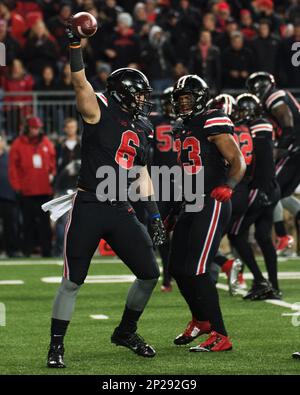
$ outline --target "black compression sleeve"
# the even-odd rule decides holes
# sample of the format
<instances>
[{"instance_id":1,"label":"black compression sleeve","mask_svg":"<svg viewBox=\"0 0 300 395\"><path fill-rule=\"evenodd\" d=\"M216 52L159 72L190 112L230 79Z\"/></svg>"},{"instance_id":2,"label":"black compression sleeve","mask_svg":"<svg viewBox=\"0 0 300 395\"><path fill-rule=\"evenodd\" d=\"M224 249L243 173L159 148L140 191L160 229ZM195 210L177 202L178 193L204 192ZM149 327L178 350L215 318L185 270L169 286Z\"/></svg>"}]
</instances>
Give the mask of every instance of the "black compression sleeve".
<instances>
[{"instance_id":1,"label":"black compression sleeve","mask_svg":"<svg viewBox=\"0 0 300 395\"><path fill-rule=\"evenodd\" d=\"M71 72L77 72L83 69L84 69L84 64L82 54L82 50L80 45L76 46L70 46L70 62Z\"/></svg>"}]
</instances>

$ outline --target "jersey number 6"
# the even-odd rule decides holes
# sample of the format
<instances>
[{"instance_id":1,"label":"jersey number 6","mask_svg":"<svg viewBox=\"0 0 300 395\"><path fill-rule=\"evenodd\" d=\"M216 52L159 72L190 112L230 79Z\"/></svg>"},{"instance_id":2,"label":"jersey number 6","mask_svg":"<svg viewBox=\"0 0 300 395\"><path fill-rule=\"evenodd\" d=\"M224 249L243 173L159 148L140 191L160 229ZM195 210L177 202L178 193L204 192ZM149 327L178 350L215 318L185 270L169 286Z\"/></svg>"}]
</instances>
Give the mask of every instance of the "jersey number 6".
<instances>
[{"instance_id":1,"label":"jersey number 6","mask_svg":"<svg viewBox=\"0 0 300 395\"><path fill-rule=\"evenodd\" d=\"M136 147L137 149L140 145L140 142L138 137L136 133L132 131L128 130L124 132L123 132L120 145L117 151L115 156L115 160L119 165L121 167L128 170L132 168L134 164L135 157L137 153Z\"/></svg>"}]
</instances>

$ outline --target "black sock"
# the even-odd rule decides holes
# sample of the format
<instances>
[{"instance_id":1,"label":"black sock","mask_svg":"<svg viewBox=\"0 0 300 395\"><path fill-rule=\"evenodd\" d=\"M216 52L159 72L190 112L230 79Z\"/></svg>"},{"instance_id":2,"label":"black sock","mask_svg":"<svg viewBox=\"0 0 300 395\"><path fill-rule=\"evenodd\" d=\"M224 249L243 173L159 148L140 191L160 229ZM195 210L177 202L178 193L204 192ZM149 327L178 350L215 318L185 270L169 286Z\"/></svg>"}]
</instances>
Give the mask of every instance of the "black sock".
<instances>
[{"instance_id":1,"label":"black sock","mask_svg":"<svg viewBox=\"0 0 300 395\"><path fill-rule=\"evenodd\" d=\"M63 344L64 337L65 335L70 321L66 321L52 318L51 323L51 344L54 345L59 345Z\"/></svg>"},{"instance_id":2,"label":"black sock","mask_svg":"<svg viewBox=\"0 0 300 395\"><path fill-rule=\"evenodd\" d=\"M143 311L138 311L132 310L125 306L125 307L121 321L118 327L118 328L120 332L133 333L137 330L137 323Z\"/></svg>"},{"instance_id":3,"label":"black sock","mask_svg":"<svg viewBox=\"0 0 300 395\"><path fill-rule=\"evenodd\" d=\"M264 280L263 274L262 273L255 259L255 257L252 249L247 239L248 235L245 233L238 235L230 235L230 241L232 245L236 250L239 255L251 272L253 274L255 282L259 282Z\"/></svg>"},{"instance_id":4,"label":"black sock","mask_svg":"<svg viewBox=\"0 0 300 395\"><path fill-rule=\"evenodd\" d=\"M171 277L168 270L168 264L170 247L170 243L168 242L163 245L158 247L160 255L162 260L163 270L163 284L164 286L168 286L170 285Z\"/></svg>"},{"instance_id":5,"label":"black sock","mask_svg":"<svg viewBox=\"0 0 300 395\"><path fill-rule=\"evenodd\" d=\"M227 337L227 331L226 331L220 307L218 293L215 285L210 276L208 272L204 274L192 277L193 287L196 292L196 298L199 305L204 312L210 323L213 330Z\"/></svg>"},{"instance_id":6,"label":"black sock","mask_svg":"<svg viewBox=\"0 0 300 395\"><path fill-rule=\"evenodd\" d=\"M202 307L202 305L199 305L196 295L193 282L193 277L191 277L180 275L175 278L179 289L181 293L189 307L192 315L195 318L199 321L208 321L208 318L205 312Z\"/></svg>"},{"instance_id":7,"label":"black sock","mask_svg":"<svg viewBox=\"0 0 300 395\"><path fill-rule=\"evenodd\" d=\"M261 239L257 238L257 241L261 250L263 254L268 274L268 278L274 288L277 289L279 288L278 282L277 265L277 255L271 238L267 239L259 240Z\"/></svg>"},{"instance_id":8,"label":"black sock","mask_svg":"<svg viewBox=\"0 0 300 395\"><path fill-rule=\"evenodd\" d=\"M228 259L228 258L222 255L216 255L213 261L214 261L214 263L218 265L218 266L222 268L222 267L224 264Z\"/></svg>"},{"instance_id":9,"label":"black sock","mask_svg":"<svg viewBox=\"0 0 300 395\"><path fill-rule=\"evenodd\" d=\"M279 237L283 237L287 235L287 232L285 226L284 221L277 221L279 222L275 222L274 224L276 235Z\"/></svg>"}]
</instances>

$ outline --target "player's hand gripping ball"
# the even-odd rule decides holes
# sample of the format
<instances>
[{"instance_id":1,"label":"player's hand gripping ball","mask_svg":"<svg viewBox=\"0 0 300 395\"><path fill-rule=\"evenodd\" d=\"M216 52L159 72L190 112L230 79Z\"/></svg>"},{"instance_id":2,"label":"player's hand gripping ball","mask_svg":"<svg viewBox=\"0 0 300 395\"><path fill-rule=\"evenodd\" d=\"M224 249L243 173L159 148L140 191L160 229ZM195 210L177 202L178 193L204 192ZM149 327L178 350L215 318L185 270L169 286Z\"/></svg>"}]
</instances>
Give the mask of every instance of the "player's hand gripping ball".
<instances>
[{"instance_id":1,"label":"player's hand gripping ball","mask_svg":"<svg viewBox=\"0 0 300 395\"><path fill-rule=\"evenodd\" d=\"M72 16L70 20L71 28L73 32L76 36L81 38L85 38L93 36L96 32L98 27L98 24L96 18L91 14L87 12L79 12Z\"/></svg>"}]
</instances>

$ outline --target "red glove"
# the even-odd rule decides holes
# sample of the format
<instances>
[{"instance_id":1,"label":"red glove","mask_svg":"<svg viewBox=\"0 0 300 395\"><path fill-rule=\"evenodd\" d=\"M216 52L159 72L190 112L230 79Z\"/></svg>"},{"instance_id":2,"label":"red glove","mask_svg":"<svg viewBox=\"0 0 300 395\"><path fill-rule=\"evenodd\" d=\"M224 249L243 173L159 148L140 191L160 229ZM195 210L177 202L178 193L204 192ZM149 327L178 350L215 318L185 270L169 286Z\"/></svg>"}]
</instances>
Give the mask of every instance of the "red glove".
<instances>
[{"instance_id":1,"label":"red glove","mask_svg":"<svg viewBox=\"0 0 300 395\"><path fill-rule=\"evenodd\" d=\"M221 185L213 189L210 196L220 202L224 202L228 201L231 197L233 193L233 191L229 186L225 185Z\"/></svg>"}]
</instances>

